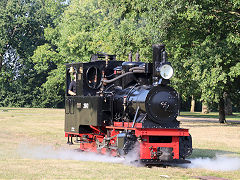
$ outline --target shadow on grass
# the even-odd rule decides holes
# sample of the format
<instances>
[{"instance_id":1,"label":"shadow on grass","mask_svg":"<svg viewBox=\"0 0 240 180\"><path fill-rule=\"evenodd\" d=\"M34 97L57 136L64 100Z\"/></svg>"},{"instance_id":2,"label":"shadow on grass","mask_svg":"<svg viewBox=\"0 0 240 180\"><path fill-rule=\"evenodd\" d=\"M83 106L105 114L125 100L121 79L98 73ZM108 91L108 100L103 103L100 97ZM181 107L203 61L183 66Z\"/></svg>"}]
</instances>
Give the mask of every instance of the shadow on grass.
<instances>
[{"instance_id":1,"label":"shadow on grass","mask_svg":"<svg viewBox=\"0 0 240 180\"><path fill-rule=\"evenodd\" d=\"M220 116L216 115L212 115L198 114L182 114L179 116L186 117L199 118L216 118L216 119Z\"/></svg>"},{"instance_id":2,"label":"shadow on grass","mask_svg":"<svg viewBox=\"0 0 240 180\"><path fill-rule=\"evenodd\" d=\"M196 148L196 150L194 147L192 155L189 157L187 158L208 158L206 157L210 158L214 158L218 155L231 155L229 154L234 155L240 155L240 153L233 152L229 151L218 150L206 149L200 149Z\"/></svg>"},{"instance_id":3,"label":"shadow on grass","mask_svg":"<svg viewBox=\"0 0 240 180\"><path fill-rule=\"evenodd\" d=\"M230 123L223 124L217 123L212 123L206 124L202 124L188 125L190 124L186 125L190 128L193 127L215 127L219 126L223 127L221 126L230 127L239 127L240 126L240 122L232 122Z\"/></svg>"},{"instance_id":4,"label":"shadow on grass","mask_svg":"<svg viewBox=\"0 0 240 180\"><path fill-rule=\"evenodd\" d=\"M13 110L17 110L15 109L0 109L0 112L8 112Z\"/></svg>"},{"instance_id":5,"label":"shadow on grass","mask_svg":"<svg viewBox=\"0 0 240 180\"><path fill-rule=\"evenodd\" d=\"M227 121L226 126L240 126L240 121L229 121L231 120Z\"/></svg>"},{"instance_id":6,"label":"shadow on grass","mask_svg":"<svg viewBox=\"0 0 240 180\"><path fill-rule=\"evenodd\" d=\"M0 112L5 112L18 110L20 109L16 108L2 108L4 107L0 108Z\"/></svg>"},{"instance_id":7,"label":"shadow on grass","mask_svg":"<svg viewBox=\"0 0 240 180\"><path fill-rule=\"evenodd\" d=\"M229 126L227 127L232 126L232 127L235 126L240 126L240 121L232 120L226 120L226 123L218 123L220 122L216 119L207 119L209 118L203 119L197 119L191 118L193 119L185 118L182 116L181 119L177 119L181 122L189 122L194 124L188 124L188 127L203 127L220 126Z\"/></svg>"},{"instance_id":8,"label":"shadow on grass","mask_svg":"<svg viewBox=\"0 0 240 180\"><path fill-rule=\"evenodd\" d=\"M194 113L188 112L182 112L181 111L180 116L184 117L201 118L211 118L218 119L219 117L218 113L210 114L212 113L208 114L203 114L198 112ZM233 120L239 120L240 122L240 113L233 113L233 115L226 115L226 118L230 120L230 119Z\"/></svg>"}]
</instances>

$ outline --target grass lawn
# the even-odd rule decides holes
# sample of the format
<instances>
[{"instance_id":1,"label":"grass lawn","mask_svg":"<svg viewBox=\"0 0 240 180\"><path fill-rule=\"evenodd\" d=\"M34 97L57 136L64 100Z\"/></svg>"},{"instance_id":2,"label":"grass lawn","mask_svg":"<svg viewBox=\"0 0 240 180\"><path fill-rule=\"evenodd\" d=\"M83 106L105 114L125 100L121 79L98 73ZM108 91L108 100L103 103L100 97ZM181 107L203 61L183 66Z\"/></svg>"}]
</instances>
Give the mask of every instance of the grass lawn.
<instances>
[{"instance_id":1,"label":"grass lawn","mask_svg":"<svg viewBox=\"0 0 240 180\"><path fill-rule=\"evenodd\" d=\"M228 179L240 179L240 170L230 171L216 171L197 168L192 168L170 167L165 168L157 167L150 168L144 167L138 167L116 163L88 161L72 160L78 158L65 157L67 158L58 158L57 153L59 148L65 148L70 149L77 148L77 146L70 146L66 145L66 139L64 136L64 109L39 109L17 108L0 108L0 125L1 129L0 136L0 179L91 179L159 179L169 177L169 179L193 179L197 176L211 176L220 177ZM208 157L213 158L218 154L223 154L227 156L236 157L240 158L240 124L236 123L220 124L215 121L184 120L181 124L181 127L190 129L190 133L192 134L194 151L191 158ZM19 152L24 149L28 153L35 151L44 157L34 156L22 156ZM56 152L56 158L45 158L55 156L42 149L42 147L50 147L57 150L51 152ZM192 114L183 112L181 115L190 117L207 118L197 113ZM240 113L230 118L232 120L240 120ZM208 117L214 118L217 114L212 113ZM73 156L77 156L77 153L73 153Z\"/></svg>"},{"instance_id":2,"label":"grass lawn","mask_svg":"<svg viewBox=\"0 0 240 180\"><path fill-rule=\"evenodd\" d=\"M218 112L211 112L207 114L204 114L200 112L193 112L195 113L189 112L182 112L181 111L180 116L187 117L205 118L214 118L218 119L219 117L219 116ZM233 113L233 115L227 115L226 117L226 121L231 120L236 121L240 121L240 113Z\"/></svg>"}]
</instances>

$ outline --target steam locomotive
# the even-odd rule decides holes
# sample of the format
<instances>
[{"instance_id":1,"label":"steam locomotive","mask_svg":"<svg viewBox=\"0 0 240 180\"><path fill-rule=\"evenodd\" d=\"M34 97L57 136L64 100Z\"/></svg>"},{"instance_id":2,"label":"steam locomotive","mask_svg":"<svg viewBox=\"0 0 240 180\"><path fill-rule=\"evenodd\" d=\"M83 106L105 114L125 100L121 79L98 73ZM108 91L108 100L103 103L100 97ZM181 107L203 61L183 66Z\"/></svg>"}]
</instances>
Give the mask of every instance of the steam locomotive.
<instances>
[{"instance_id":1,"label":"steam locomotive","mask_svg":"<svg viewBox=\"0 0 240 180\"><path fill-rule=\"evenodd\" d=\"M170 79L173 74L173 69L171 65L167 60L167 55L164 45L153 45L153 58L152 63L139 62L139 58L133 62L130 57L128 62L121 61L117 61L115 55L101 54L92 55L90 62L83 62L68 64L66 66L66 84L65 109L65 135L68 139L67 144L80 143L80 150L101 153L109 153L114 156L123 156L127 154L138 144L139 156L139 161L144 164L149 165L167 165L177 163L186 163L190 161L184 159L192 154L192 139L187 129L179 128L179 121L176 120L179 110L179 98L178 94L170 85ZM75 93L73 96L69 94L69 86L73 79L73 75L75 75Z\"/></svg>"}]
</instances>

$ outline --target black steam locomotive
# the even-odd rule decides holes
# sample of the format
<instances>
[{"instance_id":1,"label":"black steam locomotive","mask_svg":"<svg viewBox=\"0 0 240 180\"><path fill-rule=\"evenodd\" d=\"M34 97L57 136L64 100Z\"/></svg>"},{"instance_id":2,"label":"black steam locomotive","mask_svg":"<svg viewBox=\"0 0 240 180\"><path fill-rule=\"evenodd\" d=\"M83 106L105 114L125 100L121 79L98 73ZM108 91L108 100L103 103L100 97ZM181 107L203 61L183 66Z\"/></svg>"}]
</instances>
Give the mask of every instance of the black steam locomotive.
<instances>
[{"instance_id":1,"label":"black steam locomotive","mask_svg":"<svg viewBox=\"0 0 240 180\"><path fill-rule=\"evenodd\" d=\"M188 162L185 158L192 154L192 141L188 129L183 129L179 128L179 123L176 119L179 109L179 99L178 94L173 88L169 86L171 78L173 74L173 69L167 59L167 55L164 45L153 45L153 63L145 63L138 60L134 62L130 61L126 62L121 61L117 61L115 55L99 54L93 55L90 62L84 63L75 63L66 65L66 84L65 115L65 136L68 137L68 144L73 144L73 136L75 139L74 143L80 143L80 149L86 151L91 151L99 153L109 153L115 156L127 154L139 143L139 160L143 163L148 165L157 164L167 164ZM70 93L69 84L74 81L75 93Z\"/></svg>"}]
</instances>

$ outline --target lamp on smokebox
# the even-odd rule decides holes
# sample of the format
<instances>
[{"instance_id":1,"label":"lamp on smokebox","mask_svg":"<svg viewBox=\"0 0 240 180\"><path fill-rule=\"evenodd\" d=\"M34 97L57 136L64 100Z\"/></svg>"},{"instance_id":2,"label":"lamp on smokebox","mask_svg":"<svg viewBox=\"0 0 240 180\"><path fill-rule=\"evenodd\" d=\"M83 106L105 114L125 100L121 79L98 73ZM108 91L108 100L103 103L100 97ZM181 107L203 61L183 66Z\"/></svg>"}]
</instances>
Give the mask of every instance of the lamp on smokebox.
<instances>
[{"instance_id":1,"label":"lamp on smokebox","mask_svg":"<svg viewBox=\"0 0 240 180\"><path fill-rule=\"evenodd\" d=\"M160 74L163 79L170 79L173 75L174 72L172 66L169 64L164 64L159 67L157 67L157 70Z\"/></svg>"},{"instance_id":2,"label":"lamp on smokebox","mask_svg":"<svg viewBox=\"0 0 240 180\"><path fill-rule=\"evenodd\" d=\"M169 79L172 77L174 72L170 62L167 62L167 53L165 50L165 46L164 44L160 45L156 44L152 46L153 48L153 85L156 86L160 84L165 84L165 85L170 83Z\"/></svg>"}]
</instances>

